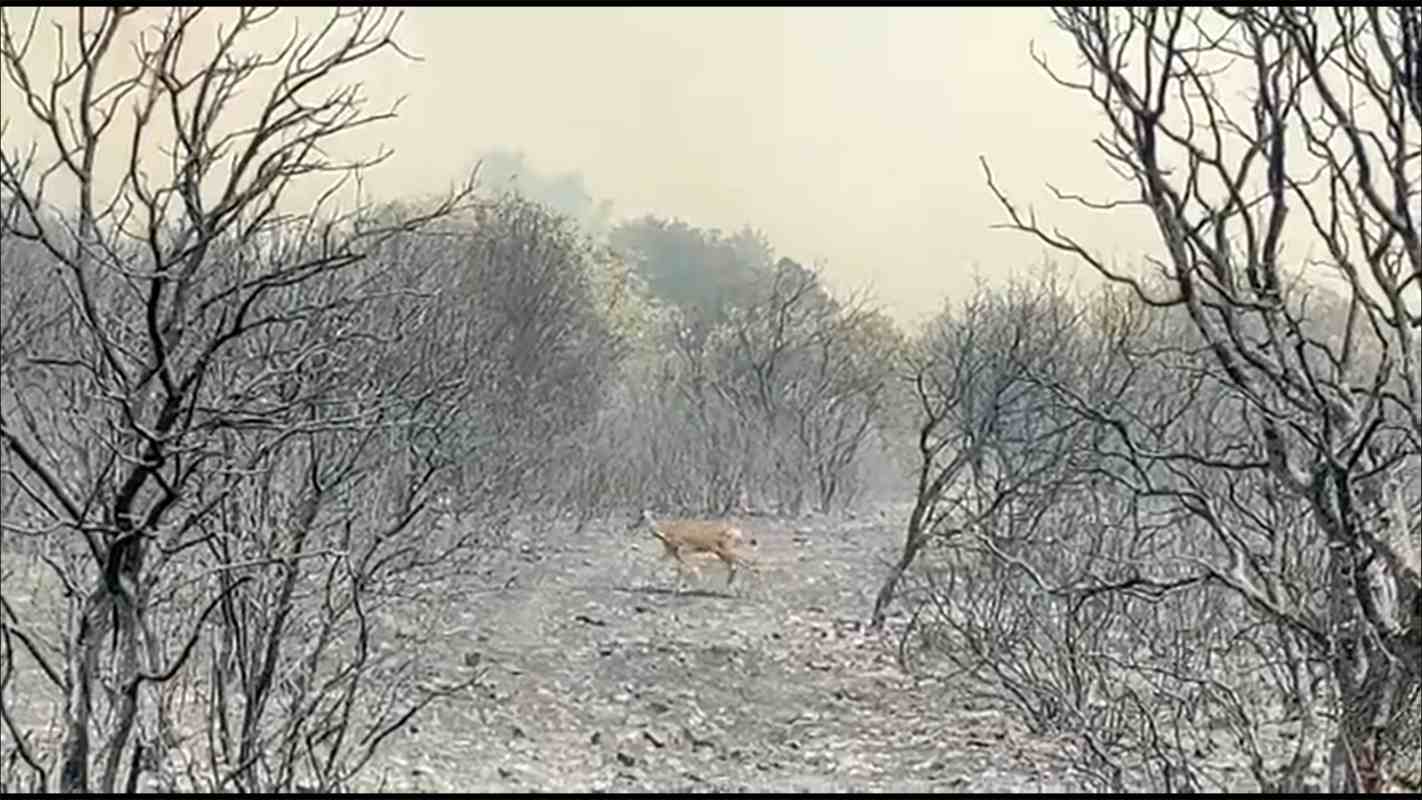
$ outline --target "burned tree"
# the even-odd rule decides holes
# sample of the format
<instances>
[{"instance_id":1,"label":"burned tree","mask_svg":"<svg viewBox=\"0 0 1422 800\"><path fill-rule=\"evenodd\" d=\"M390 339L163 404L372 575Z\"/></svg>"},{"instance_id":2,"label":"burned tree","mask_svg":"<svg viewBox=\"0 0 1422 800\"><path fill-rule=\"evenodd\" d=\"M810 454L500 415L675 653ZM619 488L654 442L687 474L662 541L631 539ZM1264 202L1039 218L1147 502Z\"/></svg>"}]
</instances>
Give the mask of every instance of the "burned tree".
<instances>
[{"instance_id":1,"label":"burned tree","mask_svg":"<svg viewBox=\"0 0 1422 800\"><path fill-rule=\"evenodd\" d=\"M1076 439L1083 435L1081 421L1054 415L1056 405L1034 377L1074 368L1069 349L1076 334L1076 311L1057 286L1015 286L1002 296L982 288L959 308L945 307L908 349L907 374L918 407L916 417L918 459L914 503L908 519L902 551L880 587L871 615L871 625L881 625L905 574L929 543L957 538L972 533L1065 466Z\"/></svg>"},{"instance_id":2,"label":"burned tree","mask_svg":"<svg viewBox=\"0 0 1422 800\"><path fill-rule=\"evenodd\" d=\"M1419 238L1422 107L1422 14L1410 7L1362 9L1058 9L1055 20L1085 60L1086 78L1065 77L1038 60L1056 82L1091 99L1109 122L1096 142L1112 168L1136 189L1132 198L1101 202L1059 192L1057 196L1109 214L1135 207L1146 211L1162 238L1161 287L1108 266L1087 244L1041 225L1010 202L988 171L988 180L1014 227L1084 261L1108 279L1130 288L1141 302L1184 313L1208 349L1216 380L1228 387L1244 416L1249 446L1218 460L1184 447L1161 457L1194 459L1199 466L1258 476L1308 502L1327 547L1332 607L1321 620L1285 616L1246 548L1237 547L1212 569L1212 579L1235 591L1263 616L1292 626L1329 661L1342 715L1333 741L1332 786L1341 790L1378 791L1392 778L1417 789L1418 703L1422 639L1416 492L1422 443L1422 381L1417 330L1422 323L1422 242ZM1328 279L1342 287L1348 313L1339 330L1322 329L1311 299L1312 286ZM1287 256L1284 243L1303 239L1315 252L1307 258Z\"/></svg>"},{"instance_id":3,"label":"burned tree","mask_svg":"<svg viewBox=\"0 0 1422 800\"><path fill-rule=\"evenodd\" d=\"M29 767L32 788L109 792L137 787L144 772L164 786L217 790L329 789L345 785L387 738L429 702L470 685L471 675L434 683L411 661L371 645L398 627L387 611L472 556L478 542L429 524L428 501L437 476L462 455L442 440L468 384L431 361L411 357L411 336L429 312L428 294L363 260L369 251L457 210L470 194L465 188L415 214L376 214L360 190L360 173L385 158L344 160L334 155L345 134L395 115L369 109L358 85L339 83L352 67L394 52L397 15L369 9L338 10L312 35L295 34L275 54L247 50L254 32L272 25L279 12L244 9L220 21L211 51L196 52L203 10L149 11L118 6L55 26L38 13L24 22L7 12L0 32L0 61L14 98L5 112L25 114L40 132L32 147L11 147L10 127L0 165L6 280L52 282L45 333L5 353L0 403L5 505L0 547L37 558L43 573L26 605L7 593L0 623L6 684L0 705L10 746ZM21 727L21 697L29 708L51 699L59 717L55 741ZM58 63L53 77L41 76L35 43L59 30ZM311 205L297 209L291 189L321 178L334 179ZM45 268L12 271L12 246L41 253ZM8 668L28 658L42 677L19 689Z\"/></svg>"}]
</instances>

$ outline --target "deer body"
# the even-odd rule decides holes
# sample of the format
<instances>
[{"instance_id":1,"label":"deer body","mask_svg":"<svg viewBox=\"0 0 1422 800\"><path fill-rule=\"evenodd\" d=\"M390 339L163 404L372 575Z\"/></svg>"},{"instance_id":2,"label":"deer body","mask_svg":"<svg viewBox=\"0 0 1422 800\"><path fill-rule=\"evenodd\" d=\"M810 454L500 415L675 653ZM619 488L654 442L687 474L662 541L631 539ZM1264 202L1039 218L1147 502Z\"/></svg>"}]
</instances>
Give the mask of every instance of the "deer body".
<instances>
[{"instance_id":1,"label":"deer body","mask_svg":"<svg viewBox=\"0 0 1422 800\"><path fill-rule=\"evenodd\" d=\"M698 569L687 562L687 557L717 557L727 566L727 588L732 584L738 566L750 566L736 548L746 540L743 532L727 522L689 519L656 520L648 511L644 511L629 527L629 531L645 528L664 546L663 555L677 561L679 590L683 567L699 573Z\"/></svg>"}]
</instances>

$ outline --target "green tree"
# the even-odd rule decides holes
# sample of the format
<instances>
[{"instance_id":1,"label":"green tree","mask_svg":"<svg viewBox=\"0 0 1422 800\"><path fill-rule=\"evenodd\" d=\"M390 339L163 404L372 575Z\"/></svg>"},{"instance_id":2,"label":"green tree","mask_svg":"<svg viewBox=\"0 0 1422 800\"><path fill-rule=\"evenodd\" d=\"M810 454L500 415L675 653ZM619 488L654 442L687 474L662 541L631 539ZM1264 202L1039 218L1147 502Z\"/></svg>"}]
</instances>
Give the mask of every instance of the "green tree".
<instances>
[{"instance_id":1,"label":"green tree","mask_svg":"<svg viewBox=\"0 0 1422 800\"><path fill-rule=\"evenodd\" d=\"M621 223L612 230L610 244L644 280L652 296L664 303L680 308L701 323L713 324L724 319L731 308L749 302L759 283L768 276L772 267L773 250L764 235L747 228L728 238L720 231L694 227L680 220L668 220L649 215L641 219Z\"/></svg>"}]
</instances>

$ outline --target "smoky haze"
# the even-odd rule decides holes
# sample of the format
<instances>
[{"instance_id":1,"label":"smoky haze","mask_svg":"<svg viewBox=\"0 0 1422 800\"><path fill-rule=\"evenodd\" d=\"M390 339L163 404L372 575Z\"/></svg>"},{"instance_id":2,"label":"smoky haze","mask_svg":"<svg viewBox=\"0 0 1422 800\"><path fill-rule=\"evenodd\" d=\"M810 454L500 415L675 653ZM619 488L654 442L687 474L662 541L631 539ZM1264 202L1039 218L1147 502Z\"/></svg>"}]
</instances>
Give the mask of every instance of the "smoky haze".
<instances>
[{"instance_id":1,"label":"smoky haze","mask_svg":"<svg viewBox=\"0 0 1422 800\"><path fill-rule=\"evenodd\" d=\"M0 793L812 791L1422 793L1422 102L1422 7L1057 7L1047 10L117 8L3 11L0 57Z\"/></svg>"},{"instance_id":2,"label":"smoky haze","mask_svg":"<svg viewBox=\"0 0 1422 800\"><path fill-rule=\"evenodd\" d=\"M985 154L1020 202L1049 202L1043 181L1114 196L1127 189L1105 169L1090 140L1099 124L1090 106L1054 84L1029 59L1033 40L1061 67L1075 63L1044 10L1028 9L419 9L406 14L405 41L426 60L387 77L392 92L402 85L411 95L395 138L397 187L412 190L448 178L447 168L493 146L516 146L528 155L531 165L550 172L580 171L594 195L610 199L618 216L654 213L730 230L749 224L763 229L780 252L806 263L822 263L830 280L841 287L871 285L896 315L907 319L937 308L943 295L968 288L976 271L991 279L1042 261L1042 248L1022 235L988 229L1002 217L984 182L978 157ZM1097 239L1127 260L1155 242L1145 226ZM1089 226L1095 221L1062 207L1059 222Z\"/></svg>"},{"instance_id":3,"label":"smoky haze","mask_svg":"<svg viewBox=\"0 0 1422 800\"><path fill-rule=\"evenodd\" d=\"M369 186L383 197L435 194L492 150L519 152L540 174L578 174L597 202L609 201L613 220L651 213L730 231L749 225L764 230L780 254L823 267L828 281L842 289L869 287L897 318L914 319L970 286L976 274L992 281L1043 262L1045 250L1028 236L989 229L1004 218L984 182L978 156L986 156L1017 204L1032 204L1118 262L1135 263L1157 243L1153 230L1121 213L1096 219L1050 197L1046 182L1098 198L1117 197L1132 190L1108 171L1090 140L1101 124L1090 104L1053 83L1030 59L1031 46L1070 73L1078 60L1044 9L855 9L678 8L674 9L422 8L406 10L396 38L418 61L387 57L356 67L374 108L404 97L398 118L344 137L353 154L387 146L395 153L369 176ZM246 42L252 49L284 42L296 17L308 32L327 18L323 9L304 9L269 21ZM32 136L26 116L8 110L7 149ZM54 63L52 38L38 36L35 63ZM215 12L198 31L214 40L224 12ZM23 29L31 12L11 7L6 16ZM199 35L188 46L196 58L212 46Z\"/></svg>"}]
</instances>

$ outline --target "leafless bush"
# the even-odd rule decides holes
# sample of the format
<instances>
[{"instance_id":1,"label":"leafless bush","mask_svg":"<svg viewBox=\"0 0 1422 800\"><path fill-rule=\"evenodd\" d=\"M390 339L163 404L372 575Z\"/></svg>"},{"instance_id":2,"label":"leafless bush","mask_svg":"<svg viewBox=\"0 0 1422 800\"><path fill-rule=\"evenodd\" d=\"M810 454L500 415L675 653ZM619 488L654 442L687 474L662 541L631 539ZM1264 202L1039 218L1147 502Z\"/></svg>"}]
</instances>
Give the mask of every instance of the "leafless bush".
<instances>
[{"instance_id":1,"label":"leafless bush","mask_svg":"<svg viewBox=\"0 0 1422 800\"><path fill-rule=\"evenodd\" d=\"M699 512L724 513L737 508L799 513L809 505L826 512L855 496L858 458L884 421L892 354L899 343L891 323L862 300L835 301L820 284L818 275L784 258L742 304L731 308L716 320L694 310L668 309L647 320L649 347L631 364L600 428L594 456L602 502L649 503Z\"/></svg>"},{"instance_id":2,"label":"leafless bush","mask_svg":"<svg viewBox=\"0 0 1422 800\"><path fill-rule=\"evenodd\" d=\"M797 514L810 503L820 512L830 512L843 488L855 479L851 469L870 432L884 421L885 400L898 338L891 323L859 297L837 303L821 286L818 275L785 258L777 264L765 299L731 314L720 349L717 390L745 425L758 428L757 444L747 458L751 485L774 488L777 507Z\"/></svg>"},{"instance_id":3,"label":"leafless bush","mask_svg":"<svg viewBox=\"0 0 1422 800\"><path fill-rule=\"evenodd\" d=\"M1416 9L1066 9L1055 11L1056 22L1083 57L1086 77L1068 78L1039 61L1054 79L1100 108L1109 126L1097 142L1112 168L1137 188L1139 197L1103 202L1061 193L1057 196L1109 214L1135 204L1149 211L1163 239L1157 284L1113 269L1075 238L1040 226L991 184L1013 227L1086 262L1149 306L1175 309L1205 348L1200 380L1222 387L1220 408L1231 409L1231 438L1176 438L1151 451L1134 446L1119 418L1109 418L1136 465L1158 471L1176 463L1193 465L1171 496L1212 531L1223 552L1205 571L1241 595L1262 618L1284 622L1328 656L1341 714L1331 735L1331 789L1378 792L1394 781L1415 791L1422 786L1418 685L1422 678L1422 548L1413 523L1418 511L1407 488L1422 470L1422 363L1419 359L1417 290L1422 268L1417 205L1422 164L1414 132L1422 120L1416 80L1422 17ZM1279 597L1276 582L1255 561L1261 545L1277 548L1280 536L1236 537L1230 517L1249 514L1230 492L1238 475L1266 481L1268 493L1291 493L1308 504L1330 568L1327 612L1316 617L1297 614L1298 597ZM1342 288L1347 315L1337 326L1321 326L1311 296L1325 275ZM1301 235L1322 256L1290 262L1284 241ZM1234 78L1248 86L1246 94L1222 88Z\"/></svg>"},{"instance_id":4,"label":"leafless bush","mask_svg":"<svg viewBox=\"0 0 1422 800\"><path fill-rule=\"evenodd\" d=\"M425 231L389 238L370 259L375 268L403 277L402 291L432 294L434 305L411 332L402 362L444 364L445 375L468 386L460 413L435 434L462 455L441 478L439 489L443 506L474 521L495 515L543 509L552 514L566 508L582 511L589 507L583 457L627 351L626 337L611 326L607 309L600 307L594 280L611 268L608 254L585 237L568 219L514 194L507 194Z\"/></svg>"},{"instance_id":5,"label":"leafless bush","mask_svg":"<svg viewBox=\"0 0 1422 800\"><path fill-rule=\"evenodd\" d=\"M1035 540L1012 559L996 554L997 544L965 538L948 544L908 583L909 595L920 602L902 647L918 669L951 668L958 683L1013 714L1037 732L1055 736L1064 745L1063 761L1104 791L1237 791L1241 774L1250 775L1255 790L1298 790L1319 780L1320 724L1330 699L1315 692L1325 665L1289 627L1251 619L1234 593L1204 580L1173 554L1184 536L1204 540L1200 530L1166 519L1142 521L1124 495L1096 489L1068 494L1054 510L1034 517Z\"/></svg>"},{"instance_id":6,"label":"leafless bush","mask_svg":"<svg viewBox=\"0 0 1422 800\"><path fill-rule=\"evenodd\" d=\"M1001 296L982 288L959 309L945 308L927 327L908 351L907 365L918 406L916 437L919 459L916 471L915 503L909 516L903 550L881 585L871 616L871 624L881 626L903 575L930 541L954 538L1007 510L1035 505L1058 490L1055 481L1069 469L1077 440L1090 434L1078 418L1058 413L1048 394L1030 379L1031 372L1075 369L1076 354L1071 351L1079 314L1054 283L1038 285L1017 285Z\"/></svg>"},{"instance_id":7,"label":"leafless bush","mask_svg":"<svg viewBox=\"0 0 1422 800\"><path fill-rule=\"evenodd\" d=\"M211 55L191 53L200 11L181 9L135 31L141 9L109 9L60 31L72 41L51 85L37 77L28 48L41 20L18 28L6 14L0 49L7 77L47 137L27 157L5 152L0 171L5 220L7 326L26 327L25 346L4 351L0 418L5 449L2 548L33 553L39 577L5 583L0 621L6 781L68 791L135 789L144 775L159 787L210 790L339 789L391 734L429 703L470 689L478 675L462 668L446 679L428 673L436 615L408 623L411 604L439 602L479 560L486 525L442 526L430 506L454 467L480 455L463 421L475 384L464 364L428 358L439 295L404 271L363 259L462 206L467 188L418 212L375 211L356 190L352 212L334 210L351 181L340 181L302 214L292 214L282 200L291 183L307 176L353 177L374 161L342 162L329 154L333 138L393 114L367 111L357 87L318 91L347 68L394 47L392 16L368 9L335 11L328 26L272 55L242 52L248 34L277 13L243 9L225 23ZM126 147L127 168L111 191L94 171L97 153ZM252 119L234 120L233 101L242 87L268 90ZM16 238L42 249L44 269L18 268L9 257ZM132 38L137 59L128 72L111 55ZM58 175L74 187L65 204L52 204ZM26 292L10 296L12 265Z\"/></svg>"},{"instance_id":8,"label":"leafless bush","mask_svg":"<svg viewBox=\"0 0 1422 800\"><path fill-rule=\"evenodd\" d=\"M925 538L925 559L904 593L916 613L904 639L904 659L922 670L942 660L1035 729L1063 733L1072 765L1107 790L1189 790L1235 788L1230 771L1247 770L1258 790L1299 790L1323 772L1317 761L1324 724L1336 719L1327 675L1327 641L1307 626L1328 613L1323 541L1304 500L1274 491L1268 477L1246 470L1223 476L1216 465L1240 454L1243 420L1186 331L1109 293L1059 318L1073 322L1064 329L1043 321L1038 328L1056 331L1054 359L1016 360L1015 379L1036 402L1033 422L1064 434L1046 454L1053 467L1032 472L1028 443L1049 441L1039 433L1008 442L1017 462L981 445L985 463L1020 480L1005 497L969 480L981 467L961 467L962 497L1001 500L974 515L961 502L952 536ZM1267 611L1227 577L1232 564L1248 570L1272 600ZM1015 430L1014 420L1005 414L993 432ZM1089 423L1084 430L1068 423L1071 417ZM1187 444L1194 458L1176 457Z\"/></svg>"}]
</instances>

